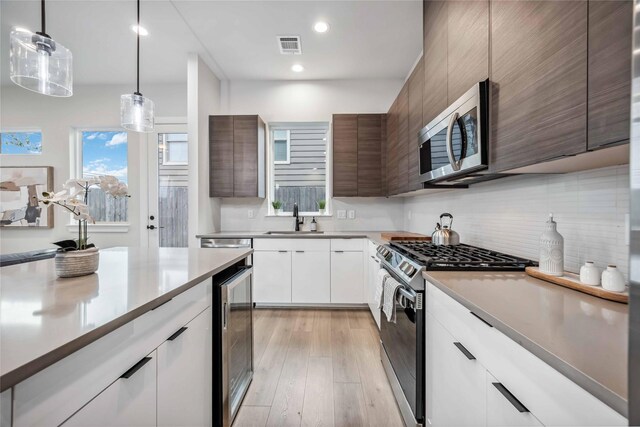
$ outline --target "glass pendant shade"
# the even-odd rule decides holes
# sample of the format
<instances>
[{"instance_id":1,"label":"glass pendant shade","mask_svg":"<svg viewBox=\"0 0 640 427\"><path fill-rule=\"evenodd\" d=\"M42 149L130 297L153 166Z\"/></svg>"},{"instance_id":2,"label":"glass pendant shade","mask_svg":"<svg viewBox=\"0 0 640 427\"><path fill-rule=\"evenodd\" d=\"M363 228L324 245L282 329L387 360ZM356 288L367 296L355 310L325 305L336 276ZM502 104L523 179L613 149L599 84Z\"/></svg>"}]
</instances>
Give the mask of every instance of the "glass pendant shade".
<instances>
[{"instance_id":1,"label":"glass pendant shade","mask_svg":"<svg viewBox=\"0 0 640 427\"><path fill-rule=\"evenodd\" d=\"M144 97L139 93L121 95L121 124L125 129L138 132L152 132L154 128L154 103L149 99Z\"/></svg>"},{"instance_id":2,"label":"glass pendant shade","mask_svg":"<svg viewBox=\"0 0 640 427\"><path fill-rule=\"evenodd\" d=\"M59 44L47 36L29 31L21 28L14 28L10 34L10 79L16 84L26 89L46 95L60 97L68 97L73 95L72 78L72 54L70 50Z\"/></svg>"}]
</instances>

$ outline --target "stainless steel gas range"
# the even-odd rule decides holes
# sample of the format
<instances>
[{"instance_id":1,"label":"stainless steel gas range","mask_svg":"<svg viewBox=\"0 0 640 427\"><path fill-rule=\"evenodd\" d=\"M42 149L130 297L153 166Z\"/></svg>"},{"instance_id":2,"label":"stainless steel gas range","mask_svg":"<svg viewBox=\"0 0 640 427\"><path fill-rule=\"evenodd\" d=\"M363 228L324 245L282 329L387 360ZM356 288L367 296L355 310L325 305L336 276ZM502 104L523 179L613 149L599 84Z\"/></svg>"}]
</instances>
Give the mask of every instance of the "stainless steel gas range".
<instances>
[{"instance_id":1,"label":"stainless steel gas range","mask_svg":"<svg viewBox=\"0 0 640 427\"><path fill-rule=\"evenodd\" d=\"M425 304L425 282L422 276L423 270L508 271L521 271L535 263L529 260L469 245L437 246L425 241L403 241L378 246L377 251L381 267L401 284L396 297L396 322L390 322L382 315L380 335L381 339L381 359L406 426L422 426L425 418L425 391L426 387L425 368Z\"/></svg>"}]
</instances>

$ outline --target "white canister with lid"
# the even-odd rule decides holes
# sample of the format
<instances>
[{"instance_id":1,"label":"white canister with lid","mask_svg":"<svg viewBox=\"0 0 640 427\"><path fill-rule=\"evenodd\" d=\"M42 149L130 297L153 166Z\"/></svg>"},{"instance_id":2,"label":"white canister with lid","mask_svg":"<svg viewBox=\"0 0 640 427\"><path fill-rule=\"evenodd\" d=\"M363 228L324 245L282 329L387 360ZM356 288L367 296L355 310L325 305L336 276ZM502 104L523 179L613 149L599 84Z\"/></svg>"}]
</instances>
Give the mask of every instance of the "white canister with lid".
<instances>
[{"instance_id":1,"label":"white canister with lid","mask_svg":"<svg viewBox=\"0 0 640 427\"><path fill-rule=\"evenodd\" d=\"M601 273L599 269L595 266L593 261L586 261L584 265L580 269L580 282L584 284L592 286L596 286L600 285Z\"/></svg>"},{"instance_id":2,"label":"white canister with lid","mask_svg":"<svg viewBox=\"0 0 640 427\"><path fill-rule=\"evenodd\" d=\"M564 276L564 241L563 237L557 230L557 224L553 219L553 214L549 213L549 219L546 223L545 230L540 237L539 246L539 268L541 272L555 276Z\"/></svg>"},{"instance_id":3,"label":"white canister with lid","mask_svg":"<svg viewBox=\"0 0 640 427\"><path fill-rule=\"evenodd\" d=\"M615 292L621 292L625 291L626 287L624 278L622 274L615 265L608 265L606 270L603 271L602 276L602 287L607 290Z\"/></svg>"}]
</instances>

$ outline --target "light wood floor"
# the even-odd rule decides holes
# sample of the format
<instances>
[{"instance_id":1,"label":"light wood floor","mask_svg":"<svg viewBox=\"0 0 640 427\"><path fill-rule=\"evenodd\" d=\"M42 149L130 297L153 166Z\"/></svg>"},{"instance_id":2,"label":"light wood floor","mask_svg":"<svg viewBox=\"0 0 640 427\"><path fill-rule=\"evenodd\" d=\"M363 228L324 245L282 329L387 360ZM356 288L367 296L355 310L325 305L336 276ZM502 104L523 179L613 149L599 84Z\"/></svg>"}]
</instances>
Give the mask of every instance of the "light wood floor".
<instances>
[{"instance_id":1,"label":"light wood floor","mask_svg":"<svg viewBox=\"0 0 640 427\"><path fill-rule=\"evenodd\" d=\"M258 426L403 426L402 420L379 357L379 341L377 328L369 312L364 310L285 310L255 309L254 314L254 377L233 427Z\"/></svg>"}]
</instances>

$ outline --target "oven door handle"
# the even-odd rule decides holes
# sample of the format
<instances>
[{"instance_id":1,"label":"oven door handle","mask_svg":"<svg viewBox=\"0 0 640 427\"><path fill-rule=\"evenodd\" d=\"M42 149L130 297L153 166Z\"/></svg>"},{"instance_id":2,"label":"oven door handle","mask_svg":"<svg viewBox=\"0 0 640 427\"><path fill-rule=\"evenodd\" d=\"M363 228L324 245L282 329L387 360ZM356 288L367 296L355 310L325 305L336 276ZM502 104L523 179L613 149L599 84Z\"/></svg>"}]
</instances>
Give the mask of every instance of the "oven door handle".
<instances>
[{"instance_id":1,"label":"oven door handle","mask_svg":"<svg viewBox=\"0 0 640 427\"><path fill-rule=\"evenodd\" d=\"M446 144L447 154L450 164L454 171L459 171L461 167L461 162L455 159L455 156L453 152L453 137L452 139L453 128L459 117L458 111L451 114L447 128L446 139Z\"/></svg>"},{"instance_id":2,"label":"oven door handle","mask_svg":"<svg viewBox=\"0 0 640 427\"><path fill-rule=\"evenodd\" d=\"M404 297L410 301L415 304L416 300L416 297L403 288L398 288L398 292Z\"/></svg>"}]
</instances>

